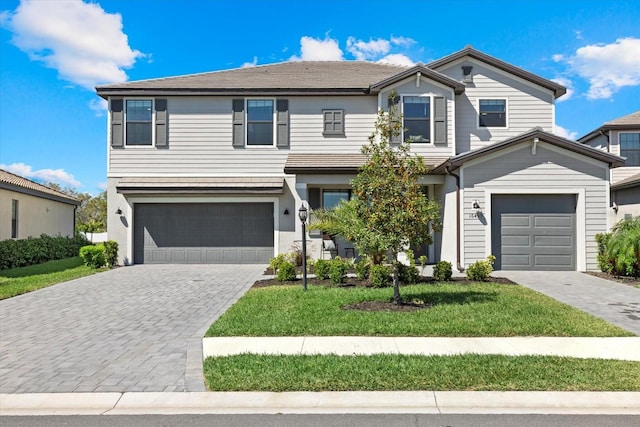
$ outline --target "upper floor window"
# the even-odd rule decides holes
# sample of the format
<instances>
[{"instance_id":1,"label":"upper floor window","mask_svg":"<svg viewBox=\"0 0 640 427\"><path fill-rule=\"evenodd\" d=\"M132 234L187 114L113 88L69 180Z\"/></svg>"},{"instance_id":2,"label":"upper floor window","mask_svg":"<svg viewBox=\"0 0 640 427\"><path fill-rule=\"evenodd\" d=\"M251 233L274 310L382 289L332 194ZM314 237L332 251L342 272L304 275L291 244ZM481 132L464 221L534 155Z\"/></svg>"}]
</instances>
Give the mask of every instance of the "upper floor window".
<instances>
[{"instance_id":1,"label":"upper floor window","mask_svg":"<svg viewBox=\"0 0 640 427\"><path fill-rule=\"evenodd\" d=\"M273 145L274 141L274 100L247 100L247 145Z\"/></svg>"},{"instance_id":2,"label":"upper floor window","mask_svg":"<svg viewBox=\"0 0 640 427\"><path fill-rule=\"evenodd\" d=\"M625 166L640 166L640 133L619 133L620 149L620 154L622 157L626 157Z\"/></svg>"},{"instance_id":3,"label":"upper floor window","mask_svg":"<svg viewBox=\"0 0 640 427\"><path fill-rule=\"evenodd\" d=\"M430 102L430 97L426 96L404 96L403 100L404 136L404 141L419 142L430 142L431 113Z\"/></svg>"},{"instance_id":4,"label":"upper floor window","mask_svg":"<svg viewBox=\"0 0 640 427\"><path fill-rule=\"evenodd\" d=\"M152 100L126 100L126 145L137 145L148 146L152 145L152 127L153 105Z\"/></svg>"},{"instance_id":5,"label":"upper floor window","mask_svg":"<svg viewBox=\"0 0 640 427\"><path fill-rule=\"evenodd\" d=\"M11 221L11 238L17 238L18 236L18 200L12 199Z\"/></svg>"},{"instance_id":6,"label":"upper floor window","mask_svg":"<svg viewBox=\"0 0 640 427\"><path fill-rule=\"evenodd\" d=\"M344 119L344 110L323 110L323 135L328 136L345 136Z\"/></svg>"},{"instance_id":7,"label":"upper floor window","mask_svg":"<svg viewBox=\"0 0 640 427\"><path fill-rule=\"evenodd\" d=\"M506 99L481 99L479 102L479 127L506 127Z\"/></svg>"},{"instance_id":8,"label":"upper floor window","mask_svg":"<svg viewBox=\"0 0 640 427\"><path fill-rule=\"evenodd\" d=\"M347 189L324 189L322 193L322 207L325 209L332 209L336 207L342 200L347 201L351 199L351 190Z\"/></svg>"}]
</instances>

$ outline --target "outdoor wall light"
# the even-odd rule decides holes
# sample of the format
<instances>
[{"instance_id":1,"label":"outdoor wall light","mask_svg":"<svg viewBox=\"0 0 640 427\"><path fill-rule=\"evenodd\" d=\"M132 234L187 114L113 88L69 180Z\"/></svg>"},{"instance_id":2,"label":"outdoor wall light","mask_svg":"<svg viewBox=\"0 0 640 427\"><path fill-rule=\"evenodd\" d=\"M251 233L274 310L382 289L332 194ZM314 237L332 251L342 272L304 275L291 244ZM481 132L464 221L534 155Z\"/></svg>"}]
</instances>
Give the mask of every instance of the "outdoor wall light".
<instances>
[{"instance_id":1,"label":"outdoor wall light","mask_svg":"<svg viewBox=\"0 0 640 427\"><path fill-rule=\"evenodd\" d=\"M114 212L118 215L122 215L122 210L119 208L116 208L118 209Z\"/></svg>"},{"instance_id":2,"label":"outdoor wall light","mask_svg":"<svg viewBox=\"0 0 640 427\"><path fill-rule=\"evenodd\" d=\"M284 212L282 213L285 215L289 215L289 211L288 208L285 208Z\"/></svg>"},{"instance_id":3,"label":"outdoor wall light","mask_svg":"<svg viewBox=\"0 0 640 427\"><path fill-rule=\"evenodd\" d=\"M476 211L480 211L481 209L480 205L479 204L478 200L474 200L472 204L472 208L478 210Z\"/></svg>"}]
</instances>

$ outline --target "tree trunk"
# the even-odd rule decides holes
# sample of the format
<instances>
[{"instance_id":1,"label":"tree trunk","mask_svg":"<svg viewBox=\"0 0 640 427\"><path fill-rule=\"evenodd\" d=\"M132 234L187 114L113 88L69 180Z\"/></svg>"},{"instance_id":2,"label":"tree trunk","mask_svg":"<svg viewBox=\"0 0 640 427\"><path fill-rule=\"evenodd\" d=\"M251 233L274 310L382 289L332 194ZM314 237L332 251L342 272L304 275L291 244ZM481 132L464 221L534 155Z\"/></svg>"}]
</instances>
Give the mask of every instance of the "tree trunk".
<instances>
[{"instance_id":1,"label":"tree trunk","mask_svg":"<svg viewBox=\"0 0 640 427\"><path fill-rule=\"evenodd\" d=\"M392 252L392 257L393 275L392 273L393 280L394 304L399 305L402 303L399 288L399 278L398 269L399 271L398 262L398 256L397 252Z\"/></svg>"}]
</instances>

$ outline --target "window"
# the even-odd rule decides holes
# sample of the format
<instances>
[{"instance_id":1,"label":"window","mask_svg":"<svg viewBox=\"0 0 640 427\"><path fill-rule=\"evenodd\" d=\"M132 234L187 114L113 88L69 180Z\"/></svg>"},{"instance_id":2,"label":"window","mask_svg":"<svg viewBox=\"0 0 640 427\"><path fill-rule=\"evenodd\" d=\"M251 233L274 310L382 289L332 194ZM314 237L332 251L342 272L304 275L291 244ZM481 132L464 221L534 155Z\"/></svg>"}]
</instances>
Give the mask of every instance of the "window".
<instances>
[{"instance_id":1,"label":"window","mask_svg":"<svg viewBox=\"0 0 640 427\"><path fill-rule=\"evenodd\" d=\"M344 128L344 110L323 110L323 135L328 136L332 136L336 135L340 136L344 136L345 133Z\"/></svg>"},{"instance_id":2,"label":"window","mask_svg":"<svg viewBox=\"0 0 640 427\"><path fill-rule=\"evenodd\" d=\"M619 133L620 150L620 154L622 157L626 157L625 166L640 166L640 133Z\"/></svg>"},{"instance_id":3,"label":"window","mask_svg":"<svg viewBox=\"0 0 640 427\"><path fill-rule=\"evenodd\" d=\"M405 96L403 99L404 133L404 140L414 142L430 142L430 97L414 96Z\"/></svg>"},{"instance_id":4,"label":"window","mask_svg":"<svg viewBox=\"0 0 640 427\"><path fill-rule=\"evenodd\" d=\"M334 208L343 200L350 200L351 196L351 190L347 189L324 189L323 192L322 207L325 209L330 209Z\"/></svg>"},{"instance_id":5,"label":"window","mask_svg":"<svg viewBox=\"0 0 640 427\"><path fill-rule=\"evenodd\" d=\"M481 99L479 102L479 127L506 127L506 100L485 100Z\"/></svg>"},{"instance_id":6,"label":"window","mask_svg":"<svg viewBox=\"0 0 640 427\"><path fill-rule=\"evenodd\" d=\"M152 100L126 100L126 144L131 145L148 146L152 145Z\"/></svg>"},{"instance_id":7,"label":"window","mask_svg":"<svg viewBox=\"0 0 640 427\"><path fill-rule=\"evenodd\" d=\"M247 100L247 145L273 145L274 141L274 104L273 100Z\"/></svg>"},{"instance_id":8,"label":"window","mask_svg":"<svg viewBox=\"0 0 640 427\"><path fill-rule=\"evenodd\" d=\"M11 238L17 238L18 236L18 200L12 200L11 222Z\"/></svg>"}]
</instances>

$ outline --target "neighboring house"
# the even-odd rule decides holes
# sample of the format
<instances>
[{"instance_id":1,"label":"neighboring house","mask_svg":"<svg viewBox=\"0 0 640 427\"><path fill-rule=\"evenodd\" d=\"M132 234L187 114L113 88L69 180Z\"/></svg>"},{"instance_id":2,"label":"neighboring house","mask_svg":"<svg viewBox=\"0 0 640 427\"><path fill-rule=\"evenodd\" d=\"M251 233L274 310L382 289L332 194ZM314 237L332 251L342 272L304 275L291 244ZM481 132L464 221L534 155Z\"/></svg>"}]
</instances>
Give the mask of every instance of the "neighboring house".
<instances>
[{"instance_id":1,"label":"neighboring house","mask_svg":"<svg viewBox=\"0 0 640 427\"><path fill-rule=\"evenodd\" d=\"M82 201L48 187L11 173L0 169L0 240L15 239L23 239L31 236L36 238L42 234L53 236L59 235L73 237L75 228L75 210Z\"/></svg>"},{"instance_id":2,"label":"neighboring house","mask_svg":"<svg viewBox=\"0 0 640 427\"><path fill-rule=\"evenodd\" d=\"M640 110L628 115L605 123L600 127L580 138L577 141L595 148L624 157L625 161L624 166L611 171L611 185L610 208L608 212L608 222L609 228L613 226L621 219L640 216Z\"/></svg>"},{"instance_id":3,"label":"neighboring house","mask_svg":"<svg viewBox=\"0 0 640 427\"><path fill-rule=\"evenodd\" d=\"M122 263L265 263L277 253L288 252L301 242L301 225L296 212L302 206L329 208L350 196L350 182L365 159L359 152L372 132L378 109L386 109L389 102L396 102L404 116L405 138L412 139L412 151L423 156L432 171L421 180L427 195L441 201L443 225L432 246L422 249L432 262L445 259L462 268L493 253L497 256L497 269L597 270L595 234L605 231L610 168L623 165L623 158L554 135L554 103L567 90L562 86L468 47L430 64L405 67L363 62L291 62L191 75L100 86L96 92L109 102L108 151L108 238L119 242ZM309 238L311 255L320 258L322 236L313 234ZM338 244L338 255L347 255L344 245ZM389 101L392 90L399 96Z\"/></svg>"}]
</instances>

